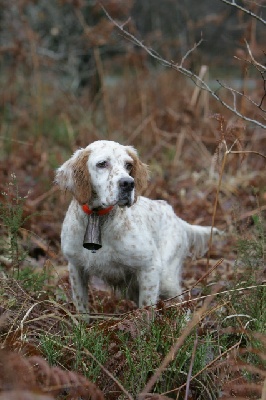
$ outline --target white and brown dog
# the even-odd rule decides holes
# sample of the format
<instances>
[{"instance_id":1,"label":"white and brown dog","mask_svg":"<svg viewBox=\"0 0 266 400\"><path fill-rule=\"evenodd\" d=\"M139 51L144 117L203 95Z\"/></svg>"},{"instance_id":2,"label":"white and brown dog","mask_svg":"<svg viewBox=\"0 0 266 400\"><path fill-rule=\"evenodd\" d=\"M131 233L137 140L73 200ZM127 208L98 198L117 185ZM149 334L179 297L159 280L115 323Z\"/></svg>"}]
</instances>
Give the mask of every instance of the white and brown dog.
<instances>
[{"instance_id":1,"label":"white and brown dog","mask_svg":"<svg viewBox=\"0 0 266 400\"><path fill-rule=\"evenodd\" d=\"M160 296L164 298L181 295L181 273L183 261L188 255L201 256L207 251L211 228L191 225L176 216L171 206L160 200L151 200L139 195L147 185L148 174L147 166L139 160L136 150L130 146L124 146L116 142L102 140L94 142L85 148L77 150L57 171L55 180L61 189L70 191L74 197L66 214L62 227L61 240L62 250L69 263L69 271L74 303L79 312L89 314L88 301L88 281L91 276L98 276L111 286L124 290L125 295L136 302L141 307L155 304ZM93 253L82 246L88 220L88 214L92 212L97 212L101 221L102 248ZM214 233L219 231L214 227Z\"/></svg>"}]
</instances>

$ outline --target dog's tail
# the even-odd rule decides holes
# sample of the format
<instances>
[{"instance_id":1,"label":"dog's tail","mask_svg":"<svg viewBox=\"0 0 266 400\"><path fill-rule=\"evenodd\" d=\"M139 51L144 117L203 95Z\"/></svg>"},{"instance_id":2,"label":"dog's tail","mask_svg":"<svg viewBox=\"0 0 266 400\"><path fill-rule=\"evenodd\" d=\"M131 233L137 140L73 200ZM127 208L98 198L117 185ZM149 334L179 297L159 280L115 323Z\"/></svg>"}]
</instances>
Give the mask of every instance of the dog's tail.
<instances>
[{"instance_id":1,"label":"dog's tail","mask_svg":"<svg viewBox=\"0 0 266 400\"><path fill-rule=\"evenodd\" d=\"M190 247L190 255L193 259L202 257L207 251L210 243L211 231L213 236L218 234L222 234L222 231L221 231L216 228L211 228L210 226L204 227L196 225L189 225L188 232L188 236Z\"/></svg>"}]
</instances>

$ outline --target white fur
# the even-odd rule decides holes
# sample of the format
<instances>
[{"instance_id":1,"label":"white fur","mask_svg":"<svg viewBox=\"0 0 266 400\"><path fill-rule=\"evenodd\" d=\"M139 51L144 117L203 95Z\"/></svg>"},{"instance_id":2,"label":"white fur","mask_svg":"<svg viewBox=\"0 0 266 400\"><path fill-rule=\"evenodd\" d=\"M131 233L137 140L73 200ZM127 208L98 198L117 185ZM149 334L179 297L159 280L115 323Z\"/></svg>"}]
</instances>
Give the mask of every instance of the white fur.
<instances>
[{"instance_id":1,"label":"white fur","mask_svg":"<svg viewBox=\"0 0 266 400\"><path fill-rule=\"evenodd\" d=\"M117 205L119 193L118 186L119 179L131 176L125 168L125 162L132 162L132 157L128 155L128 150L136 156L136 151L132 148L108 141L97 141L80 151L87 151L89 155L86 167L89 171L93 196L87 202L90 207L107 207L111 205L115 205L112 211L105 216L101 216L101 225L102 247L95 254L83 247L83 241L88 219L75 197L73 190L74 183L72 178L77 152L57 171L56 180L60 186L60 179L64 176L64 183L61 188L71 190L74 196L68 210L62 227L61 240L62 250L69 263L70 277L74 302L79 312L88 314L88 281L91 276L98 276L110 285L121 290L127 297L135 301L140 307L155 304L160 294L164 298L181 295L181 272L183 261L188 255L201 256L207 251L211 228L190 225L176 216L171 206L164 201L158 200L151 200L139 195L134 203L134 189L132 193L132 205L128 207L121 207ZM98 169L97 162L108 160L108 168ZM219 231L214 227L214 233Z\"/></svg>"}]
</instances>

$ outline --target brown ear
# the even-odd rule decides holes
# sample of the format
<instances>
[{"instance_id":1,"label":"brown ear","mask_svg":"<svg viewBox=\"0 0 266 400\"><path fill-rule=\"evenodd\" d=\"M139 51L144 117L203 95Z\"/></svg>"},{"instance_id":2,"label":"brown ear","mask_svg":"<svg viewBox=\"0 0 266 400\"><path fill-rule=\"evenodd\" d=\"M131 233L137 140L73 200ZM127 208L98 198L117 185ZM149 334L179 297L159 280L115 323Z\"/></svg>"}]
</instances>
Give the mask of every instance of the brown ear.
<instances>
[{"instance_id":1,"label":"brown ear","mask_svg":"<svg viewBox=\"0 0 266 400\"><path fill-rule=\"evenodd\" d=\"M84 204L88 203L91 196L91 181L87 163L89 155L89 151L85 149L79 149L74 153L72 157L61 166L56 172L55 183L59 185L60 189L70 191L75 198L80 204Z\"/></svg>"},{"instance_id":2,"label":"brown ear","mask_svg":"<svg viewBox=\"0 0 266 400\"><path fill-rule=\"evenodd\" d=\"M135 199L146 189L148 182L149 173L148 172L148 166L140 161L139 157L134 149L130 149L129 151L128 149L128 153L133 160L133 166L132 170L131 175L134 179L135 183Z\"/></svg>"}]
</instances>

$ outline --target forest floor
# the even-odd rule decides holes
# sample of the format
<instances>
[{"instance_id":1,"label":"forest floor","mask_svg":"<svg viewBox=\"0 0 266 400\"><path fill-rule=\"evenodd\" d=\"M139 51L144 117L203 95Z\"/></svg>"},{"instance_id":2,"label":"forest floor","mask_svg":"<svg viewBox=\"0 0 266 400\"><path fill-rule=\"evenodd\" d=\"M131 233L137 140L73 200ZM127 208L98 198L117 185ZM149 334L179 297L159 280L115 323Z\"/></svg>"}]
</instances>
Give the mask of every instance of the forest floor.
<instances>
[{"instance_id":1,"label":"forest floor","mask_svg":"<svg viewBox=\"0 0 266 400\"><path fill-rule=\"evenodd\" d=\"M265 328L266 324L265 255L265 215L266 205L265 160L266 136L264 130L246 125L210 99L191 104L194 89L172 71L156 72L139 71L134 77L129 72L115 84L105 86L93 102L86 91L78 95L58 91L44 79L33 96L21 90L25 82L16 83L3 90L0 172L0 221L1 244L0 257L0 346L0 399L90 398L95 399L157 398L194 399L265 398ZM149 322L150 309L138 310L134 303L118 297L100 281L95 279L89 289L92 320L90 324L81 323L72 302L66 261L60 251L60 228L71 197L59 191L53 183L55 170L78 148L98 139L110 139L136 147L142 160L149 165L151 178L145 195L152 199L163 199L170 203L178 216L193 224L214 225L224 231L224 235L214 240L209 255L199 260L188 260L183 271L184 301L159 302L155 308L153 320ZM209 113L203 116L207 100ZM157 370L159 374L151 384Z\"/></svg>"}]
</instances>

